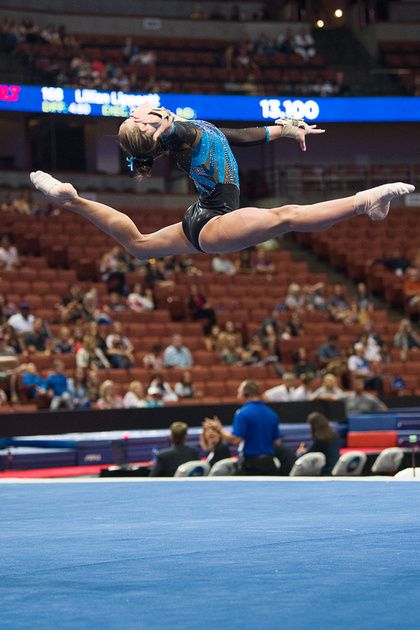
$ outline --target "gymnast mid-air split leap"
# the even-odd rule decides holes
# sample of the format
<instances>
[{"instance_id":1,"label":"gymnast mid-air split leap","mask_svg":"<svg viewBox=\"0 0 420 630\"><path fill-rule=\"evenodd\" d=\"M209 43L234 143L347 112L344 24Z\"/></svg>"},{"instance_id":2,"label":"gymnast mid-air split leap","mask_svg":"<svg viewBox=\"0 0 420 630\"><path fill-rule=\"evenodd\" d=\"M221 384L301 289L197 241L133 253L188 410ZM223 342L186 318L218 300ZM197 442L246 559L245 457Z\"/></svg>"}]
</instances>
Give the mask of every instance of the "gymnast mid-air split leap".
<instances>
[{"instance_id":1,"label":"gymnast mid-air split leap","mask_svg":"<svg viewBox=\"0 0 420 630\"><path fill-rule=\"evenodd\" d=\"M360 192L353 196L307 205L291 204L275 208L239 207L239 181L237 164L229 145L252 146L283 138L291 138L298 141L302 150L306 150L305 139L307 135L320 134L325 131L299 120L279 119L271 126L242 129L219 129L207 122L198 120L186 121L164 108L155 108L147 102L132 111L131 116L120 125L119 142L127 157L127 163L132 174L145 175L150 173L154 159L168 152L192 180L199 194L197 201L187 209L182 221L149 234L142 234L134 223L127 215L101 203L82 198L70 183L64 183L41 171L31 173L30 178L35 187L51 201L86 218L121 244L131 254L139 260L178 254L236 252L291 231L306 232L323 230L341 221L365 214L375 221L386 218L392 199L414 191L414 185L399 182L386 184Z\"/></svg>"}]
</instances>

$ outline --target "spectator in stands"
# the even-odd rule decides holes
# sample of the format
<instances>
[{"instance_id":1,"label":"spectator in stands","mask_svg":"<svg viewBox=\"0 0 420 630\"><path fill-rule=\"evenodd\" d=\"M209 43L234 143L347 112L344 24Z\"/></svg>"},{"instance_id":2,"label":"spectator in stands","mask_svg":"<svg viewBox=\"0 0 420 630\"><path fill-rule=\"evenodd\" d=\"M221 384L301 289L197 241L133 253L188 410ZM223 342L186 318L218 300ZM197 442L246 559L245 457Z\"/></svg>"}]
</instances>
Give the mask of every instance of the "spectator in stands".
<instances>
[{"instance_id":1,"label":"spectator in stands","mask_svg":"<svg viewBox=\"0 0 420 630\"><path fill-rule=\"evenodd\" d=\"M192 366L193 362L191 353L188 347L183 344L182 335L176 334L172 338L172 343L164 349L163 362L165 367L174 367L187 368Z\"/></svg>"},{"instance_id":2,"label":"spectator in stands","mask_svg":"<svg viewBox=\"0 0 420 630\"><path fill-rule=\"evenodd\" d=\"M379 396L383 391L383 382L381 376L374 371L373 366L365 357L366 349L362 342L357 342L354 346L353 354L348 358L348 369L353 380L356 377L362 377L367 388L375 389Z\"/></svg>"},{"instance_id":3,"label":"spectator in stands","mask_svg":"<svg viewBox=\"0 0 420 630\"><path fill-rule=\"evenodd\" d=\"M91 403L96 403L99 397L100 382L99 369L95 364L93 364L86 369L86 386L87 396Z\"/></svg>"},{"instance_id":4,"label":"spectator in stands","mask_svg":"<svg viewBox=\"0 0 420 630\"><path fill-rule=\"evenodd\" d=\"M0 332L0 356L15 356L22 352L22 345L20 337L16 333L14 329L10 326L6 324Z\"/></svg>"},{"instance_id":5,"label":"spectator in stands","mask_svg":"<svg viewBox=\"0 0 420 630\"><path fill-rule=\"evenodd\" d=\"M74 340L72 336L70 328L67 326L60 326L57 337L52 339L52 352L63 353L67 354L73 351Z\"/></svg>"},{"instance_id":6,"label":"spectator in stands","mask_svg":"<svg viewBox=\"0 0 420 630\"><path fill-rule=\"evenodd\" d=\"M143 358L143 364L146 369L160 370L163 368L163 350L161 344L153 344L151 352L146 353Z\"/></svg>"},{"instance_id":7,"label":"spectator in stands","mask_svg":"<svg viewBox=\"0 0 420 630\"><path fill-rule=\"evenodd\" d=\"M266 349L271 356L279 356L278 346L278 342L281 332L280 312L278 309L274 309L269 317L264 320L261 325L259 334L264 348Z\"/></svg>"},{"instance_id":8,"label":"spectator in stands","mask_svg":"<svg viewBox=\"0 0 420 630\"><path fill-rule=\"evenodd\" d=\"M11 270L19 268L20 264L19 255L16 247L12 244L11 239L8 235L4 235L0 241L0 269Z\"/></svg>"},{"instance_id":9,"label":"spectator in stands","mask_svg":"<svg viewBox=\"0 0 420 630\"><path fill-rule=\"evenodd\" d=\"M405 297L408 301L408 305L412 319L419 321L420 309L420 269L413 267L409 267L406 271L403 288Z\"/></svg>"},{"instance_id":10,"label":"spectator in stands","mask_svg":"<svg viewBox=\"0 0 420 630\"><path fill-rule=\"evenodd\" d=\"M153 311L155 307L154 304L153 293L151 289L143 289L142 284L138 282L134 286L132 290L128 295L127 300L127 304L130 309L135 312L148 312Z\"/></svg>"},{"instance_id":11,"label":"spectator in stands","mask_svg":"<svg viewBox=\"0 0 420 630\"><path fill-rule=\"evenodd\" d=\"M225 430L217 417L205 420L203 429L213 428L220 433L221 439L237 447L243 442L243 454L242 469L244 474L251 475L255 474L268 475L278 474L278 464L274 461L275 447L280 447L281 444L278 415L262 402L258 386L253 380L245 380L239 386L237 394L238 400L244 404L235 412L233 423L232 434Z\"/></svg>"},{"instance_id":12,"label":"spectator in stands","mask_svg":"<svg viewBox=\"0 0 420 630\"><path fill-rule=\"evenodd\" d=\"M111 367L110 363L102 351L98 346L95 337L86 334L83 338L83 346L76 351L76 366L85 369L94 365L100 368L109 368Z\"/></svg>"},{"instance_id":13,"label":"spectator in stands","mask_svg":"<svg viewBox=\"0 0 420 630\"><path fill-rule=\"evenodd\" d=\"M73 409L73 402L69 391L67 374L64 371L64 366L63 362L59 360L55 360L53 363L53 371L48 376L45 382L45 386L47 393L51 398L50 406L50 410L57 410L62 404L69 409Z\"/></svg>"},{"instance_id":14,"label":"spectator in stands","mask_svg":"<svg viewBox=\"0 0 420 630\"><path fill-rule=\"evenodd\" d=\"M302 290L301 286L297 283L291 283L288 288L287 295L285 299L285 303L288 309L292 311L296 309L299 310L303 309L305 305L305 297Z\"/></svg>"},{"instance_id":15,"label":"spectator in stands","mask_svg":"<svg viewBox=\"0 0 420 630\"><path fill-rule=\"evenodd\" d=\"M82 319L84 316L83 301L84 294L81 287L77 282L70 285L68 293L62 298L62 304L57 307L60 312L60 318L63 323L70 323Z\"/></svg>"},{"instance_id":16,"label":"spectator in stands","mask_svg":"<svg viewBox=\"0 0 420 630\"><path fill-rule=\"evenodd\" d=\"M21 302L19 306L19 312L11 316L8 321L9 326L11 326L18 336L31 333L33 332L33 325L35 320L35 316L30 312L30 304L27 302Z\"/></svg>"},{"instance_id":17,"label":"spectator in stands","mask_svg":"<svg viewBox=\"0 0 420 630\"><path fill-rule=\"evenodd\" d=\"M230 337L223 336L221 339L221 348L219 353L219 357L222 363L229 365L234 365L240 363L242 358L242 346L238 346L234 338Z\"/></svg>"},{"instance_id":18,"label":"spectator in stands","mask_svg":"<svg viewBox=\"0 0 420 630\"><path fill-rule=\"evenodd\" d=\"M106 353L107 358L112 368L128 369L134 366L134 356L132 351L124 342L124 337L117 334L113 334Z\"/></svg>"},{"instance_id":19,"label":"spectator in stands","mask_svg":"<svg viewBox=\"0 0 420 630\"><path fill-rule=\"evenodd\" d=\"M32 332L23 335L23 340L24 348L30 353L35 353L49 355L51 352L51 334L48 326L40 317L35 317L33 324L33 328Z\"/></svg>"},{"instance_id":20,"label":"spectator in stands","mask_svg":"<svg viewBox=\"0 0 420 630\"><path fill-rule=\"evenodd\" d=\"M387 410L386 405L377 397L365 391L365 379L362 377L355 377L353 380L353 385L352 390L345 398L346 415L348 416L367 413L373 413Z\"/></svg>"},{"instance_id":21,"label":"spectator in stands","mask_svg":"<svg viewBox=\"0 0 420 630\"><path fill-rule=\"evenodd\" d=\"M243 250L239 253L239 260L237 264L237 269L238 273L245 274L250 274L254 271L252 263L252 247L247 249Z\"/></svg>"},{"instance_id":22,"label":"spectator in stands","mask_svg":"<svg viewBox=\"0 0 420 630\"><path fill-rule=\"evenodd\" d=\"M327 305L327 309L332 320L346 324L351 324L357 322L357 312L347 297L343 285L339 284L334 285L333 293L328 300Z\"/></svg>"},{"instance_id":23,"label":"spectator in stands","mask_svg":"<svg viewBox=\"0 0 420 630\"><path fill-rule=\"evenodd\" d=\"M26 391L26 395L29 399L33 400L37 399L40 395L45 394L46 390L46 385L45 380L40 376L34 363L30 362L25 365L21 374L21 384L25 387Z\"/></svg>"},{"instance_id":24,"label":"spectator in stands","mask_svg":"<svg viewBox=\"0 0 420 630\"><path fill-rule=\"evenodd\" d=\"M73 377L68 379L68 391L71 397L75 409L86 409L91 407L91 401L88 394L87 383L87 377L86 370L77 366L73 373Z\"/></svg>"},{"instance_id":25,"label":"spectator in stands","mask_svg":"<svg viewBox=\"0 0 420 630\"><path fill-rule=\"evenodd\" d=\"M198 460L199 456L198 448L185 445L188 429L188 425L183 422L175 422L170 425L170 438L171 448L158 452L156 460L150 472L150 476L155 477L173 477L178 467L183 464L190 461Z\"/></svg>"},{"instance_id":26,"label":"spectator in stands","mask_svg":"<svg viewBox=\"0 0 420 630\"><path fill-rule=\"evenodd\" d=\"M420 348L420 337L414 329L411 323L408 319L403 318L400 323L399 328L394 337L394 346L406 352L414 348Z\"/></svg>"},{"instance_id":27,"label":"spectator in stands","mask_svg":"<svg viewBox=\"0 0 420 630\"><path fill-rule=\"evenodd\" d=\"M11 316L17 312L15 304L9 301L8 297L6 293L0 293L0 326L4 325L8 321Z\"/></svg>"},{"instance_id":28,"label":"spectator in stands","mask_svg":"<svg viewBox=\"0 0 420 630\"><path fill-rule=\"evenodd\" d=\"M315 44L314 39L308 29L303 27L294 35L294 49L296 53L302 56L305 61L316 55Z\"/></svg>"},{"instance_id":29,"label":"spectator in stands","mask_svg":"<svg viewBox=\"0 0 420 630\"><path fill-rule=\"evenodd\" d=\"M374 264L377 263L382 265L389 270L394 272L396 275L400 276L404 274L406 270L410 265L410 261L402 252L400 248L395 248L391 255L392 256L376 259L370 263Z\"/></svg>"},{"instance_id":30,"label":"spectator in stands","mask_svg":"<svg viewBox=\"0 0 420 630\"><path fill-rule=\"evenodd\" d=\"M291 373L284 373L282 377L282 382L281 384L266 390L263 394L263 400L270 402L288 402L292 401L295 389L294 384L295 376Z\"/></svg>"},{"instance_id":31,"label":"spectator in stands","mask_svg":"<svg viewBox=\"0 0 420 630\"><path fill-rule=\"evenodd\" d=\"M188 301L188 307L191 317L194 321L205 320L205 323L203 327L203 331L205 335L209 335L210 331L216 323L216 314L214 309L203 294L198 289L197 284L192 284L190 288L190 295Z\"/></svg>"},{"instance_id":32,"label":"spectator in stands","mask_svg":"<svg viewBox=\"0 0 420 630\"><path fill-rule=\"evenodd\" d=\"M316 371L315 365L308 359L306 347L302 346L296 350L293 356L293 371L296 377L300 377L303 375L308 374L315 375Z\"/></svg>"},{"instance_id":33,"label":"spectator in stands","mask_svg":"<svg viewBox=\"0 0 420 630\"><path fill-rule=\"evenodd\" d=\"M331 363L335 363L340 360L341 356L341 351L340 347L338 343L338 338L336 334L332 334L327 337L327 341L321 345L317 353L318 361L322 370L323 369L326 368L328 371L328 367Z\"/></svg>"},{"instance_id":34,"label":"spectator in stands","mask_svg":"<svg viewBox=\"0 0 420 630\"><path fill-rule=\"evenodd\" d=\"M178 398L190 398L188 399L196 398L201 392L196 391L196 389L193 383L192 373L189 369L183 372L183 373L179 381L175 384L174 391Z\"/></svg>"},{"instance_id":35,"label":"spectator in stands","mask_svg":"<svg viewBox=\"0 0 420 630\"><path fill-rule=\"evenodd\" d=\"M243 338L242 334L235 325L233 321L229 320L225 324L224 329L221 331L220 340L222 344L225 344L226 342L231 343L238 347L242 347L243 342Z\"/></svg>"},{"instance_id":36,"label":"spectator in stands","mask_svg":"<svg viewBox=\"0 0 420 630\"><path fill-rule=\"evenodd\" d=\"M338 400L343 398L344 394L343 390L338 386L337 379L335 375L331 374L326 374L323 378L321 386L314 391L312 395L312 400Z\"/></svg>"},{"instance_id":37,"label":"spectator in stands","mask_svg":"<svg viewBox=\"0 0 420 630\"><path fill-rule=\"evenodd\" d=\"M172 273L166 269L164 259L158 259L154 262L149 261L147 265L147 270L145 280L149 287L156 283L158 286L165 287L173 287L175 283L172 277L171 278Z\"/></svg>"},{"instance_id":38,"label":"spectator in stands","mask_svg":"<svg viewBox=\"0 0 420 630\"><path fill-rule=\"evenodd\" d=\"M295 47L294 34L291 28L287 28L285 32L278 35L276 43L277 49L279 53L290 54L295 54Z\"/></svg>"},{"instance_id":39,"label":"spectator in stands","mask_svg":"<svg viewBox=\"0 0 420 630\"><path fill-rule=\"evenodd\" d=\"M100 396L96 403L96 407L99 409L120 409L124 407L123 398L119 395L118 395L116 387L113 381L107 378L101 385L99 389L99 394Z\"/></svg>"},{"instance_id":40,"label":"spectator in stands","mask_svg":"<svg viewBox=\"0 0 420 630\"><path fill-rule=\"evenodd\" d=\"M202 449L208 453L206 460L212 468L216 462L231 457L231 453L228 445L223 441L220 430L219 430L214 426L205 426L206 421L212 419L206 418L203 424L203 429L200 438L200 445ZM217 420L217 418L213 418L213 420Z\"/></svg>"},{"instance_id":41,"label":"spectator in stands","mask_svg":"<svg viewBox=\"0 0 420 630\"><path fill-rule=\"evenodd\" d=\"M366 284L363 282L358 282L356 290L356 300L357 306L359 313L362 311L366 312L369 316L373 313L374 309L373 299L369 294Z\"/></svg>"},{"instance_id":42,"label":"spectator in stands","mask_svg":"<svg viewBox=\"0 0 420 630\"><path fill-rule=\"evenodd\" d=\"M313 375L310 373L305 373L301 375L300 380L301 384L294 388L292 395L292 402L300 401L311 400L313 392L311 387L313 380Z\"/></svg>"},{"instance_id":43,"label":"spectator in stands","mask_svg":"<svg viewBox=\"0 0 420 630\"><path fill-rule=\"evenodd\" d=\"M143 408L147 406L147 402L144 395L144 390L142 385L140 381L135 380L130 383L128 390L124 396L123 401L125 408Z\"/></svg>"},{"instance_id":44,"label":"spectator in stands","mask_svg":"<svg viewBox=\"0 0 420 630\"><path fill-rule=\"evenodd\" d=\"M321 475L331 475L332 471L340 456L340 442L338 434L331 426L327 418L322 413L314 412L308 415L307 420L311 427L312 441L311 445L307 450L302 442L297 451L298 456L310 452L320 452L324 454L326 458L326 463L321 471Z\"/></svg>"},{"instance_id":45,"label":"spectator in stands","mask_svg":"<svg viewBox=\"0 0 420 630\"><path fill-rule=\"evenodd\" d=\"M105 308L107 313L112 317L113 317L115 313L122 312L127 310L127 306L126 297L121 296L118 292L114 291L109 294L107 302Z\"/></svg>"},{"instance_id":46,"label":"spectator in stands","mask_svg":"<svg viewBox=\"0 0 420 630\"><path fill-rule=\"evenodd\" d=\"M300 310L296 309L297 310L292 311L289 320L285 324L280 336L280 339L284 339L286 340L302 335L304 331L304 326L301 320Z\"/></svg>"},{"instance_id":47,"label":"spectator in stands","mask_svg":"<svg viewBox=\"0 0 420 630\"><path fill-rule=\"evenodd\" d=\"M275 272L275 266L273 262L267 257L267 253L264 249L258 248L255 255L252 266L255 273L260 274L271 274Z\"/></svg>"},{"instance_id":48,"label":"spectator in stands","mask_svg":"<svg viewBox=\"0 0 420 630\"><path fill-rule=\"evenodd\" d=\"M220 254L213 256L211 264L212 266L212 270L217 273L221 273L229 275L233 275L236 274L236 266L233 261L228 258L226 254Z\"/></svg>"},{"instance_id":49,"label":"spectator in stands","mask_svg":"<svg viewBox=\"0 0 420 630\"><path fill-rule=\"evenodd\" d=\"M304 287L304 291L306 299L307 310L326 311L326 299L324 294L325 286L323 282L320 282L313 285L312 286L308 285Z\"/></svg>"},{"instance_id":50,"label":"spectator in stands","mask_svg":"<svg viewBox=\"0 0 420 630\"><path fill-rule=\"evenodd\" d=\"M178 398L171 386L164 380L163 376L159 373L154 373L151 378L149 384L147 388L147 395L152 397L157 396L163 403L170 402L174 402L178 400Z\"/></svg>"}]
</instances>

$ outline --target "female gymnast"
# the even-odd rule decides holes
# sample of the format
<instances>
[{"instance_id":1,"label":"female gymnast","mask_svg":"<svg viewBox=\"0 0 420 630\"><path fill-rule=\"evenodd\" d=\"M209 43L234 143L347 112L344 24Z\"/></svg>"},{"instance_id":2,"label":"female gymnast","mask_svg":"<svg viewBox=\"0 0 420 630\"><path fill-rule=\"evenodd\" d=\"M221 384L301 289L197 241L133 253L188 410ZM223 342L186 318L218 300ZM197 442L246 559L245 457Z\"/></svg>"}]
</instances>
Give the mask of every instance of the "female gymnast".
<instances>
[{"instance_id":1,"label":"female gymnast","mask_svg":"<svg viewBox=\"0 0 420 630\"><path fill-rule=\"evenodd\" d=\"M119 131L120 145L127 155L127 163L132 174L145 175L150 173L154 159L168 152L193 181L199 195L197 201L187 209L182 221L149 234L142 234L128 216L103 204L82 198L70 183L63 183L41 170L30 174L31 182L51 201L83 216L116 240L136 258L143 259L179 254L236 252L291 231L303 232L324 230L338 222L366 213L372 220L383 220L386 216L392 199L413 191L414 186L400 182L382 185L345 198L308 205L288 205L273 208L239 207L239 186L238 167L229 145L243 145L252 146L281 138L291 138L298 141L302 150L306 150L305 137L311 134L322 134L323 130L299 120L279 119L271 126L242 129L219 129L204 120L185 121L164 108L155 108L148 102L132 111L130 117L121 124Z\"/></svg>"}]
</instances>

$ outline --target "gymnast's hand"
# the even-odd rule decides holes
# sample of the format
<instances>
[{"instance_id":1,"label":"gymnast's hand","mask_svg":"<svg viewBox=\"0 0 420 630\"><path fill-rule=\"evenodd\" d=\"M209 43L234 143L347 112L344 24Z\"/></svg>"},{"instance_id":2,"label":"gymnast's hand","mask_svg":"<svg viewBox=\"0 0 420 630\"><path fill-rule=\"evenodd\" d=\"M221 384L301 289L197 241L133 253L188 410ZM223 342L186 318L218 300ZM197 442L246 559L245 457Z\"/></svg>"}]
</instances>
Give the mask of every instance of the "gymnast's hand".
<instances>
[{"instance_id":1,"label":"gymnast's hand","mask_svg":"<svg viewBox=\"0 0 420 630\"><path fill-rule=\"evenodd\" d=\"M316 124L314 125L309 125L302 120L280 118L275 121L275 125L282 125L283 129L281 135L282 137L286 137L294 139L298 142L302 151L306 151L306 143L305 139L306 135L315 134L321 134L325 133L325 129L318 129Z\"/></svg>"}]
</instances>

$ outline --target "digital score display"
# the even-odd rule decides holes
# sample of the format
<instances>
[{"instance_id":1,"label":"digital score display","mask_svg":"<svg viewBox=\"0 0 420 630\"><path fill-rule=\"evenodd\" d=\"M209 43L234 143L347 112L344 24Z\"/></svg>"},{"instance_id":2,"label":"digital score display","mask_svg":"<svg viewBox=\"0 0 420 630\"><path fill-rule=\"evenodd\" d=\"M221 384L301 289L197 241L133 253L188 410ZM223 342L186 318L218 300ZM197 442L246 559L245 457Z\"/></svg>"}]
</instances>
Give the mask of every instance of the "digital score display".
<instances>
[{"instance_id":1,"label":"digital score display","mask_svg":"<svg viewBox=\"0 0 420 630\"><path fill-rule=\"evenodd\" d=\"M301 118L311 122L420 122L420 97L340 97L318 98L269 97L228 95L218 95L127 93L119 91L103 91L85 88L69 88L42 86L10 85L0 84L0 111L9 111L84 116L127 118L133 108L147 100L152 102L154 107L164 106L186 119L202 119L226 121L271 121L283 117Z\"/></svg>"}]
</instances>

